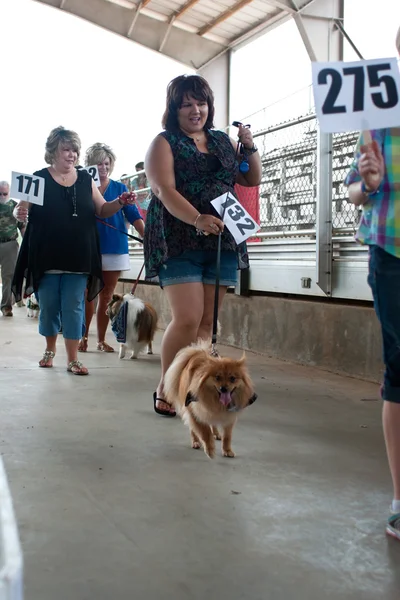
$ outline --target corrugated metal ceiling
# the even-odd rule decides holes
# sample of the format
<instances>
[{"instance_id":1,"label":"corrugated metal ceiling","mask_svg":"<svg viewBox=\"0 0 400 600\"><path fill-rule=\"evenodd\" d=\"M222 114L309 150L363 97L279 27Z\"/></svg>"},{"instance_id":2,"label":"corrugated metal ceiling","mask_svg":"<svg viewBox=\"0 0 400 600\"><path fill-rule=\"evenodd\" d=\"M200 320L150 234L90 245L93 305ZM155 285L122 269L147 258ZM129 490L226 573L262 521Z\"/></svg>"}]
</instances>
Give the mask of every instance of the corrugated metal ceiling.
<instances>
[{"instance_id":1,"label":"corrugated metal ceiling","mask_svg":"<svg viewBox=\"0 0 400 600\"><path fill-rule=\"evenodd\" d=\"M295 14L311 4L315 0L118 0L36 0L80 17L197 69L202 67L227 50L248 42L271 27Z\"/></svg>"}]
</instances>

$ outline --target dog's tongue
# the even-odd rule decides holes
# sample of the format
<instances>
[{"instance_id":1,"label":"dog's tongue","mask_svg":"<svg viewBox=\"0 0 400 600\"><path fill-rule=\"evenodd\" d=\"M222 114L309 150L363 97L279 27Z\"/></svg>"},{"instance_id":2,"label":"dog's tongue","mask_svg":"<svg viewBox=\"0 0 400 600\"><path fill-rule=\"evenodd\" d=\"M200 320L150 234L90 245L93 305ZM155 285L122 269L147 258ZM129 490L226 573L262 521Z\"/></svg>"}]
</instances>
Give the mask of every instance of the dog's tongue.
<instances>
[{"instance_id":1,"label":"dog's tongue","mask_svg":"<svg viewBox=\"0 0 400 600\"><path fill-rule=\"evenodd\" d=\"M228 390L228 392L221 392L220 395L220 401L224 406L228 406L230 404L231 400L231 394Z\"/></svg>"}]
</instances>

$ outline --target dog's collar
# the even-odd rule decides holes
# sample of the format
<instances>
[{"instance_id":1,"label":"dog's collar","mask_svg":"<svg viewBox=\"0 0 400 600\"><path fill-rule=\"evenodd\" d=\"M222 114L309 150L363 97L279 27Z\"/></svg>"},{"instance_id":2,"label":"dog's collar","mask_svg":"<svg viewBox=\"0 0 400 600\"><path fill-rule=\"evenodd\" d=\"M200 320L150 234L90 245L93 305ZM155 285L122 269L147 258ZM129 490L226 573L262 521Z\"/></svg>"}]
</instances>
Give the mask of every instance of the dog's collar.
<instances>
[{"instance_id":1,"label":"dog's collar","mask_svg":"<svg viewBox=\"0 0 400 600\"><path fill-rule=\"evenodd\" d=\"M198 400L198 399L190 393L189 391L186 397L185 403L185 407L189 406L192 402L197 402Z\"/></svg>"},{"instance_id":2,"label":"dog's collar","mask_svg":"<svg viewBox=\"0 0 400 600\"><path fill-rule=\"evenodd\" d=\"M239 412L244 409L241 409L237 408L237 407L232 401L228 406L227 408L228 412ZM258 396L254 393L252 397L249 400L247 407L251 405L256 401Z\"/></svg>"}]
</instances>

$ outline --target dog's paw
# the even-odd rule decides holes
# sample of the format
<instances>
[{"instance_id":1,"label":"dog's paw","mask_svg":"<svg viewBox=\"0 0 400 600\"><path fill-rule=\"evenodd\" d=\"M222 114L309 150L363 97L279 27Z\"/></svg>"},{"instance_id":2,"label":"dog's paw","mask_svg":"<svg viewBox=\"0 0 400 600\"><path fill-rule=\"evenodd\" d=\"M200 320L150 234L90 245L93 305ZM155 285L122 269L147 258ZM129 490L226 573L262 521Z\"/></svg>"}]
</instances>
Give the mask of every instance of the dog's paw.
<instances>
[{"instance_id":1,"label":"dog's paw","mask_svg":"<svg viewBox=\"0 0 400 600\"><path fill-rule=\"evenodd\" d=\"M212 431L214 439L218 441L222 440L221 435L218 430L218 429L213 427Z\"/></svg>"},{"instance_id":2,"label":"dog's paw","mask_svg":"<svg viewBox=\"0 0 400 600\"><path fill-rule=\"evenodd\" d=\"M132 354L130 358L132 360L137 360L138 357L136 355Z\"/></svg>"},{"instance_id":3,"label":"dog's paw","mask_svg":"<svg viewBox=\"0 0 400 600\"><path fill-rule=\"evenodd\" d=\"M223 456L225 457L234 458L235 456L235 454L232 449L228 449L223 451Z\"/></svg>"},{"instance_id":4,"label":"dog's paw","mask_svg":"<svg viewBox=\"0 0 400 600\"><path fill-rule=\"evenodd\" d=\"M192 444L192 448L195 449L200 449L201 447L201 443L198 441L193 441Z\"/></svg>"},{"instance_id":5,"label":"dog's paw","mask_svg":"<svg viewBox=\"0 0 400 600\"><path fill-rule=\"evenodd\" d=\"M153 355L153 351L150 349L148 349L147 354L149 355Z\"/></svg>"},{"instance_id":6,"label":"dog's paw","mask_svg":"<svg viewBox=\"0 0 400 600\"><path fill-rule=\"evenodd\" d=\"M211 459L214 459L215 457L215 448L210 448L204 447L204 451L207 456Z\"/></svg>"}]
</instances>

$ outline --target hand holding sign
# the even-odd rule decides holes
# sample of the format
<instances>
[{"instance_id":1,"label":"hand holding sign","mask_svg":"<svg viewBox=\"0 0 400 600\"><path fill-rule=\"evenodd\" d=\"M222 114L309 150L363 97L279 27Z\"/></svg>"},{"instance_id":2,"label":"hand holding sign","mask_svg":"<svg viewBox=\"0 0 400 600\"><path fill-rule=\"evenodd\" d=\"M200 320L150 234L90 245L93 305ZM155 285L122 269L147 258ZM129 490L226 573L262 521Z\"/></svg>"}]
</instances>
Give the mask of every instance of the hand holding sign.
<instances>
[{"instance_id":1,"label":"hand holding sign","mask_svg":"<svg viewBox=\"0 0 400 600\"><path fill-rule=\"evenodd\" d=\"M371 143L367 143L360 148L361 154L358 164L358 170L368 190L374 191L378 189L383 179L385 170L384 159L379 145L376 140L372 140Z\"/></svg>"},{"instance_id":2,"label":"hand holding sign","mask_svg":"<svg viewBox=\"0 0 400 600\"><path fill-rule=\"evenodd\" d=\"M350 62L312 63L313 87L316 110L322 132L331 133L359 130L378 129L400 125L400 77L396 58Z\"/></svg>"},{"instance_id":3,"label":"hand holding sign","mask_svg":"<svg viewBox=\"0 0 400 600\"><path fill-rule=\"evenodd\" d=\"M44 195L45 181L43 177L35 176L17 172L12 172L11 181L10 198L16 199L42 206L44 199Z\"/></svg>"},{"instance_id":4,"label":"hand holding sign","mask_svg":"<svg viewBox=\"0 0 400 600\"><path fill-rule=\"evenodd\" d=\"M211 203L221 216L223 221L233 236L237 244L240 244L255 234L260 228L260 227L238 201L231 193L227 193L212 200Z\"/></svg>"}]
</instances>

